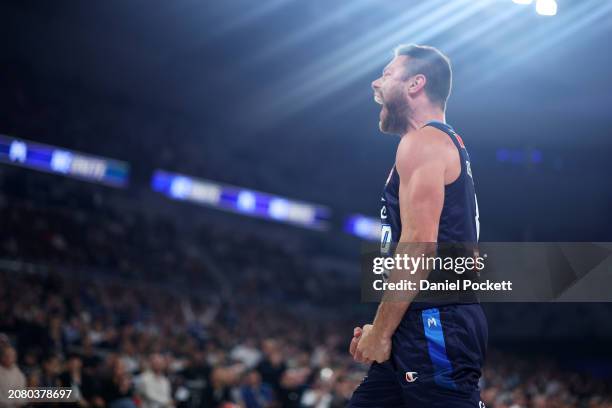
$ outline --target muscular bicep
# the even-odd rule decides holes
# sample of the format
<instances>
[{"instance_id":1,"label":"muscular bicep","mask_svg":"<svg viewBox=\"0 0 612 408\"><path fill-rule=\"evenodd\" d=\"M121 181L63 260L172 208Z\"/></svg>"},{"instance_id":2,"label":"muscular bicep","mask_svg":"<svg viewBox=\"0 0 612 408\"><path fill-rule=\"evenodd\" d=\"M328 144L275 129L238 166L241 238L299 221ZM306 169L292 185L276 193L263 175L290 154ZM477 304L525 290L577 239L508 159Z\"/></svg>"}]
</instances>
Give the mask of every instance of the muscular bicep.
<instances>
[{"instance_id":1,"label":"muscular bicep","mask_svg":"<svg viewBox=\"0 0 612 408\"><path fill-rule=\"evenodd\" d=\"M436 242L440 217L444 201L445 171L444 161L438 160L420 160L423 162L413 164L409 166L397 166L400 177L399 198L401 219L402 223L401 242Z\"/></svg>"}]
</instances>

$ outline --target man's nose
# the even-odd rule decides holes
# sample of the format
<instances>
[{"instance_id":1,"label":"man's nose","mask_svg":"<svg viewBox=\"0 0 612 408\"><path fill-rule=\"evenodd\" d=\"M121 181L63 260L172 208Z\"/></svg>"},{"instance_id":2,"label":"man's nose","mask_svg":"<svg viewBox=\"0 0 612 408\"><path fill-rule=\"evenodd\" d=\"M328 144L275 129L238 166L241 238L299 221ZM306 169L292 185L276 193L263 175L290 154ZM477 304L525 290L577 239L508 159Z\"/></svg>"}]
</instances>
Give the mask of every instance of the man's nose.
<instances>
[{"instance_id":1,"label":"man's nose","mask_svg":"<svg viewBox=\"0 0 612 408\"><path fill-rule=\"evenodd\" d=\"M380 88L380 78L379 78L375 80L374 80L371 85L373 90L378 90L376 89Z\"/></svg>"}]
</instances>

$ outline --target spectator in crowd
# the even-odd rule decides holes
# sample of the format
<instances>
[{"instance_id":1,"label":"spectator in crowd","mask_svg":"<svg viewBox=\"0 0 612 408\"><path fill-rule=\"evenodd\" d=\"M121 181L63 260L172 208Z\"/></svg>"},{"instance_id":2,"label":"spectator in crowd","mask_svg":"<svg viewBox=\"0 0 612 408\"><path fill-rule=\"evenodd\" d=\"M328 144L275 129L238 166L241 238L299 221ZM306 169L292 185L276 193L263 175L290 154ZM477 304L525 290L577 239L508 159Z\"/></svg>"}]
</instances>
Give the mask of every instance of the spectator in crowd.
<instances>
[{"instance_id":1,"label":"spectator in crowd","mask_svg":"<svg viewBox=\"0 0 612 408\"><path fill-rule=\"evenodd\" d=\"M137 380L137 389L139 394L142 399L142 408L168 408L173 406L172 393L170 382L164 373L165 369L165 362L163 356L155 352L150 358L148 364L148 369L141 374Z\"/></svg>"},{"instance_id":2,"label":"spectator in crowd","mask_svg":"<svg viewBox=\"0 0 612 408\"><path fill-rule=\"evenodd\" d=\"M239 395L234 398L238 401L240 401L240 405L246 408L266 408L271 406L274 400L274 396L271 387L261 382L261 375L255 370L250 370L245 376L242 385L239 390Z\"/></svg>"},{"instance_id":3,"label":"spectator in crowd","mask_svg":"<svg viewBox=\"0 0 612 408\"><path fill-rule=\"evenodd\" d=\"M102 402L109 408L136 408L134 401L134 389L131 375L126 370L121 360L115 355L110 355L107 361L107 366L109 373L102 382L100 388L99 396Z\"/></svg>"},{"instance_id":4,"label":"spectator in crowd","mask_svg":"<svg viewBox=\"0 0 612 408\"><path fill-rule=\"evenodd\" d=\"M72 389L71 399L78 402L79 404L83 406L87 405L83 397L82 388L83 383L82 362L80 356L73 353L68 356L65 366L65 370L59 375L60 386Z\"/></svg>"},{"instance_id":5,"label":"spectator in crowd","mask_svg":"<svg viewBox=\"0 0 612 408\"><path fill-rule=\"evenodd\" d=\"M39 384L40 387L48 387L53 388L58 387L61 385L59 376L61 372L61 364L59 355L55 354L49 354L43 361L42 367L42 371Z\"/></svg>"},{"instance_id":6,"label":"spectator in crowd","mask_svg":"<svg viewBox=\"0 0 612 408\"><path fill-rule=\"evenodd\" d=\"M23 374L17 365L17 355L15 350L10 344L5 336L0 341L0 407L5 408L11 408L20 406L24 404L24 400L18 399L9 399L9 390L24 390L26 386L26 381Z\"/></svg>"},{"instance_id":7,"label":"spectator in crowd","mask_svg":"<svg viewBox=\"0 0 612 408\"><path fill-rule=\"evenodd\" d=\"M281 352L280 347L277 341L269 338L264 340L262 346L264 357L258 366L258 370L262 377L263 381L271 386L275 392L279 391L281 387L280 385L282 376L286 369L287 368Z\"/></svg>"},{"instance_id":8,"label":"spectator in crowd","mask_svg":"<svg viewBox=\"0 0 612 408\"><path fill-rule=\"evenodd\" d=\"M127 371L133 374L137 372L140 367L140 362L139 357L136 353L135 346L131 340L127 339L122 342L121 347L121 359L126 368Z\"/></svg>"}]
</instances>

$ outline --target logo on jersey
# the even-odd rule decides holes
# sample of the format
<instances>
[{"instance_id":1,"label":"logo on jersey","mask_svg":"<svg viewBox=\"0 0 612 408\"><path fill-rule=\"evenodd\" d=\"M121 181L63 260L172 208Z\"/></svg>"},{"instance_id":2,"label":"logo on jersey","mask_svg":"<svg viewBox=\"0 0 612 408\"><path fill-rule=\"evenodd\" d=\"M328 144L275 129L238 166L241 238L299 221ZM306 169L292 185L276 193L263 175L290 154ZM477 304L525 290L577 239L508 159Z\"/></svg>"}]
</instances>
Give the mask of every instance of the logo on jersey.
<instances>
[{"instance_id":1,"label":"logo on jersey","mask_svg":"<svg viewBox=\"0 0 612 408\"><path fill-rule=\"evenodd\" d=\"M479 408L486 408L485 404L483 403L485 402L479 401Z\"/></svg>"},{"instance_id":2,"label":"logo on jersey","mask_svg":"<svg viewBox=\"0 0 612 408\"><path fill-rule=\"evenodd\" d=\"M418 379L417 374L419 373L415 372L406 372L405 374L405 378L408 383L412 383Z\"/></svg>"},{"instance_id":3,"label":"logo on jersey","mask_svg":"<svg viewBox=\"0 0 612 408\"><path fill-rule=\"evenodd\" d=\"M384 204L381 209L380 216L382 220L386 219L387 217L387 212L386 207Z\"/></svg>"},{"instance_id":4,"label":"logo on jersey","mask_svg":"<svg viewBox=\"0 0 612 408\"><path fill-rule=\"evenodd\" d=\"M437 327L437 322L435 318L434 317L430 317L427 321L428 327L433 327L431 326Z\"/></svg>"}]
</instances>

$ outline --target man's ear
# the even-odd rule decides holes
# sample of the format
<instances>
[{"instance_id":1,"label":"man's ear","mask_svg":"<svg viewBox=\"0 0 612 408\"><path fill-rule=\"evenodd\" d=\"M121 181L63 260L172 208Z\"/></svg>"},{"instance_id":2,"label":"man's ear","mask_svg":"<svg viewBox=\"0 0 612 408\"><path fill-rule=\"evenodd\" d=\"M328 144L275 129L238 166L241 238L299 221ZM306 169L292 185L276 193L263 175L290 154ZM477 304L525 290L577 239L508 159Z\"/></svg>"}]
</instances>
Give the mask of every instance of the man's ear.
<instances>
[{"instance_id":1,"label":"man's ear","mask_svg":"<svg viewBox=\"0 0 612 408\"><path fill-rule=\"evenodd\" d=\"M419 92L424 89L425 85L426 85L427 79L424 74L417 74L412 77L408 79L408 90L409 94L415 94Z\"/></svg>"}]
</instances>

